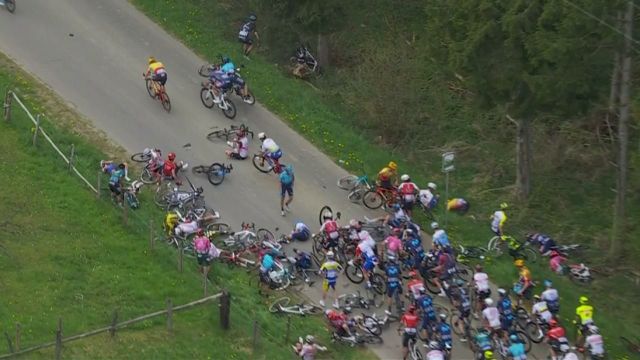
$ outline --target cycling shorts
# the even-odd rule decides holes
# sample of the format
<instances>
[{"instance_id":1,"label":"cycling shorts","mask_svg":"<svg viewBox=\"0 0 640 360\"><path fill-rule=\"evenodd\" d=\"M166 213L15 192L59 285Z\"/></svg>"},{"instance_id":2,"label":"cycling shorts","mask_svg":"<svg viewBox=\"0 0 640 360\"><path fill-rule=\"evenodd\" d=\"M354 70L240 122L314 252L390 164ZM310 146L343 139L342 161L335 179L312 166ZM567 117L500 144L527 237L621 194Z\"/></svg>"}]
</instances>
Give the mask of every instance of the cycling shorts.
<instances>
[{"instance_id":1,"label":"cycling shorts","mask_svg":"<svg viewBox=\"0 0 640 360\"><path fill-rule=\"evenodd\" d=\"M110 191L116 195L120 195L122 193L120 183L111 183L110 181L109 186Z\"/></svg>"},{"instance_id":2,"label":"cycling shorts","mask_svg":"<svg viewBox=\"0 0 640 360\"><path fill-rule=\"evenodd\" d=\"M404 333L403 331L402 342L402 346L404 347L408 347L408 343L411 338L415 343L416 339L416 333L410 334L405 331Z\"/></svg>"},{"instance_id":3,"label":"cycling shorts","mask_svg":"<svg viewBox=\"0 0 640 360\"><path fill-rule=\"evenodd\" d=\"M364 270L368 271L368 272L373 270L375 266L375 258L371 258L367 257L363 265Z\"/></svg>"},{"instance_id":4,"label":"cycling shorts","mask_svg":"<svg viewBox=\"0 0 640 360\"><path fill-rule=\"evenodd\" d=\"M165 72L163 73L157 74L153 74L151 78L152 80L157 82L164 86L166 84L167 80L167 73Z\"/></svg>"},{"instance_id":5,"label":"cycling shorts","mask_svg":"<svg viewBox=\"0 0 640 360\"><path fill-rule=\"evenodd\" d=\"M211 260L208 253L198 253L196 254L197 258L197 261L200 266L208 266L211 264Z\"/></svg>"},{"instance_id":6,"label":"cycling shorts","mask_svg":"<svg viewBox=\"0 0 640 360\"><path fill-rule=\"evenodd\" d=\"M285 194L288 194L290 198L291 197L293 196L293 183L287 184L285 184L281 183L281 197L285 198Z\"/></svg>"},{"instance_id":7,"label":"cycling shorts","mask_svg":"<svg viewBox=\"0 0 640 360\"><path fill-rule=\"evenodd\" d=\"M281 158L283 154L281 149L280 149L275 152L267 154L271 159L276 160L280 159Z\"/></svg>"},{"instance_id":8,"label":"cycling shorts","mask_svg":"<svg viewBox=\"0 0 640 360\"><path fill-rule=\"evenodd\" d=\"M334 290L335 291L336 280L332 280L324 279L323 282L323 289L324 291L328 291L329 289L330 288Z\"/></svg>"},{"instance_id":9,"label":"cycling shorts","mask_svg":"<svg viewBox=\"0 0 640 360\"><path fill-rule=\"evenodd\" d=\"M325 240L322 244L323 248L328 251L330 249L335 248L333 249L338 248L339 244L339 240L337 239L335 240L331 239L327 239L329 240Z\"/></svg>"},{"instance_id":10,"label":"cycling shorts","mask_svg":"<svg viewBox=\"0 0 640 360\"><path fill-rule=\"evenodd\" d=\"M308 231L300 231L298 232L293 232L291 235L292 240L305 241L309 240L310 234Z\"/></svg>"},{"instance_id":11,"label":"cycling shorts","mask_svg":"<svg viewBox=\"0 0 640 360\"><path fill-rule=\"evenodd\" d=\"M386 292L388 297L391 298L397 293L402 294L402 287L398 284L395 285L397 286L390 286L390 284L387 284L387 290Z\"/></svg>"},{"instance_id":12,"label":"cycling shorts","mask_svg":"<svg viewBox=\"0 0 640 360\"><path fill-rule=\"evenodd\" d=\"M238 38L240 42L248 45L254 44L253 43L252 39L248 36L244 37L240 37Z\"/></svg>"},{"instance_id":13,"label":"cycling shorts","mask_svg":"<svg viewBox=\"0 0 640 360\"><path fill-rule=\"evenodd\" d=\"M513 323L513 319L501 318L501 329L504 331L509 331L511 328Z\"/></svg>"}]
</instances>

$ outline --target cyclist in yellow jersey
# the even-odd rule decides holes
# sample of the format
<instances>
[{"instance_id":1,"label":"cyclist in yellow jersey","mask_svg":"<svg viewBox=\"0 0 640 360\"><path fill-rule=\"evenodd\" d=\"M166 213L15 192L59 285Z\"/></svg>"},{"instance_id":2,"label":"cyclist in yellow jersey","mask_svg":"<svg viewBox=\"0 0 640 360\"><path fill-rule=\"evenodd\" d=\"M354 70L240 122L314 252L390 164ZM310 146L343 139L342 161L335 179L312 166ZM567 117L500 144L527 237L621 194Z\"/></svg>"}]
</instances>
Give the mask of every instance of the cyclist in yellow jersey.
<instances>
[{"instance_id":1,"label":"cyclist in yellow jersey","mask_svg":"<svg viewBox=\"0 0 640 360\"><path fill-rule=\"evenodd\" d=\"M164 87L167 81L167 73L163 64L155 59L152 55L148 59L148 68L145 74L145 77L150 77L159 88L156 88L156 94L157 96L158 90L165 91Z\"/></svg>"},{"instance_id":2,"label":"cyclist in yellow jersey","mask_svg":"<svg viewBox=\"0 0 640 360\"><path fill-rule=\"evenodd\" d=\"M379 171L378 176L379 186L386 189L391 189L395 185L397 185L397 164L391 160L388 165Z\"/></svg>"},{"instance_id":3,"label":"cyclist in yellow jersey","mask_svg":"<svg viewBox=\"0 0 640 360\"><path fill-rule=\"evenodd\" d=\"M517 289L514 289L517 295L522 296L528 299L531 297L532 283L532 278L530 270L526 267L523 259L518 259L514 261L514 265L518 268L519 278L517 284Z\"/></svg>"},{"instance_id":4,"label":"cyclist in yellow jersey","mask_svg":"<svg viewBox=\"0 0 640 360\"><path fill-rule=\"evenodd\" d=\"M335 308L339 308L339 304L337 299L336 288L336 284L341 265L334 260L334 253L330 251L326 253L327 261L322 264L320 268L320 273L324 275L322 300L320 301L320 305L325 306L325 302L329 289L333 289L332 290L334 301L333 305Z\"/></svg>"},{"instance_id":5,"label":"cyclist in yellow jersey","mask_svg":"<svg viewBox=\"0 0 640 360\"><path fill-rule=\"evenodd\" d=\"M579 320L580 329L576 342L577 347L582 347L583 334L587 332L589 325L592 325L594 323L593 318L594 308L589 303L589 299L585 296L580 296L579 301L580 305L576 309L576 320L573 322L577 324Z\"/></svg>"},{"instance_id":6,"label":"cyclist in yellow jersey","mask_svg":"<svg viewBox=\"0 0 640 360\"><path fill-rule=\"evenodd\" d=\"M500 204L500 210L494 212L491 217L491 229L497 236L501 236L504 234L503 229L505 222L506 224L507 216L505 211L508 207L508 204L504 202Z\"/></svg>"}]
</instances>

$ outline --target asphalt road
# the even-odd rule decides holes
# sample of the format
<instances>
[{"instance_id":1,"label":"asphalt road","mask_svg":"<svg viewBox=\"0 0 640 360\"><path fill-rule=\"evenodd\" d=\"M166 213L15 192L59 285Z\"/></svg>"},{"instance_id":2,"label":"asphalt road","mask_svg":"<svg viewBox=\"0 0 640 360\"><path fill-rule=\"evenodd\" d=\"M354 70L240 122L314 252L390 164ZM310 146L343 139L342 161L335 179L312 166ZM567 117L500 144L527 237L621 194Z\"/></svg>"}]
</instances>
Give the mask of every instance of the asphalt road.
<instances>
[{"instance_id":1,"label":"asphalt road","mask_svg":"<svg viewBox=\"0 0 640 360\"><path fill-rule=\"evenodd\" d=\"M250 162L234 162L234 170L221 186L213 188L204 178L190 177L195 183L204 187L207 203L221 212L224 221L237 229L242 221L250 221L261 227L290 229L294 220L301 219L316 230L318 211L324 203L343 213L343 219L368 215L364 208L350 203L346 198L346 193L336 188L336 179L347 173L283 122L260 105L250 106L234 99L239 112L235 120L226 119L219 110L210 110L203 107L199 97L201 79L195 71L204 61L123 0L98 1L88 0L19 0L17 12L12 15L0 8L0 49L52 88L116 142L132 153L153 146L177 153L179 159L194 165L226 162L224 142L212 143L204 137L214 127L227 127L231 124L246 123L254 132L264 131L276 140L284 152L283 162L293 164L296 176L295 197L291 206L292 212L283 218L279 208L279 184L275 176L259 173ZM142 76L148 55L154 55L165 64L169 75L167 89L172 101L172 111L168 114L147 94ZM371 347L381 359L400 359L400 340L394 330L387 330L384 345ZM455 340L453 359L473 359L468 347ZM349 281L343 276L340 290L355 290L355 286L344 287ZM309 297L319 299L319 288L309 289ZM542 349L537 349L538 358L544 358ZM258 149L257 138L250 148ZM187 143L191 144L190 150L182 147Z\"/></svg>"}]
</instances>

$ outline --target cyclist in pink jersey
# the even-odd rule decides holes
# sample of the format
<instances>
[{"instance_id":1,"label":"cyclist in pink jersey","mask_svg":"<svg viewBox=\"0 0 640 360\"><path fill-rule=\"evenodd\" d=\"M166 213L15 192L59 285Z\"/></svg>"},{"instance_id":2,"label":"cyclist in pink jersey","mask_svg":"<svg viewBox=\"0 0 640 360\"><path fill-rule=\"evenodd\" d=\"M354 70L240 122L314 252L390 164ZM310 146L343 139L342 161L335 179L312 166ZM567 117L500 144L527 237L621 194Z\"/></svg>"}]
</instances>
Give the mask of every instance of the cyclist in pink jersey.
<instances>
[{"instance_id":1,"label":"cyclist in pink jersey","mask_svg":"<svg viewBox=\"0 0 640 360\"><path fill-rule=\"evenodd\" d=\"M384 241L384 249L385 247L384 255L387 261L393 260L395 261L399 260L400 251L402 248L402 242L398 236L401 230L397 228L393 230L393 234L387 237Z\"/></svg>"},{"instance_id":2,"label":"cyclist in pink jersey","mask_svg":"<svg viewBox=\"0 0 640 360\"><path fill-rule=\"evenodd\" d=\"M200 227L196 232L196 236L193 241L193 245L195 250L198 263L200 267L200 272L207 275L211 261L210 259L209 252L211 248L211 242L209 238L205 235L203 230Z\"/></svg>"}]
</instances>

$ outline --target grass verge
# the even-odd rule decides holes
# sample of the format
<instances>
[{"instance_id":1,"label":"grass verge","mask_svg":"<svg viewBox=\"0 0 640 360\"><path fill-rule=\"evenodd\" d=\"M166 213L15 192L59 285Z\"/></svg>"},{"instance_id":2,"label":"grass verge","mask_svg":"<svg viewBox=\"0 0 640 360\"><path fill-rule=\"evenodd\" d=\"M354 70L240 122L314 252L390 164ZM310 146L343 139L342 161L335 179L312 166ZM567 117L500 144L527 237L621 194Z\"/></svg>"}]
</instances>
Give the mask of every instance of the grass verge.
<instances>
[{"instance_id":1,"label":"grass verge","mask_svg":"<svg viewBox=\"0 0 640 360\"><path fill-rule=\"evenodd\" d=\"M495 113L477 111L450 95L435 79L426 90L431 103L428 118L448 119L435 124L434 133L447 135L420 149L407 161L399 161L401 169L407 169L420 184L429 179L444 184L439 169L442 149L457 148L460 161L451 180L451 193L471 199L472 211L465 217L449 216L448 229L453 240L467 244L485 244L491 236L487 220L497 204L511 197L511 189L503 184L513 184L513 143L498 144L496 138L514 139L513 129L507 129ZM371 174L390 159L399 160L408 159L396 149L377 145L377 138L366 127L354 120L354 112L362 110L354 103L343 104L338 95L340 90L328 87L320 91L283 74L282 67L269 61L265 57L277 58L264 47L258 49L243 72L259 101L282 118L332 158L344 160L344 165L355 172L364 171ZM599 166L590 174L585 175L586 161L557 161L541 157L536 159L535 186L531 200L526 205L512 202L508 232L517 236L530 229L549 231L562 242L597 239L589 244L595 251L586 257L590 266L603 260L602 250L606 244L607 230L611 221L609 209L613 197L606 190L613 184L611 172ZM179 6L169 0L130 0L140 9L204 58L215 59L218 54L228 54L241 61L240 46L235 40L235 30L249 3L224 1L216 2L214 12L209 1L195 0L182 1ZM626 353L618 339L618 335L640 333L640 323L620 320L640 317L635 301L640 294L640 287L621 271L605 279L599 274L600 279L588 288L580 288L550 273L545 262L531 265L535 280L552 279L562 293L562 318L572 319L578 296L584 294L591 297L596 307L596 321L603 331L609 351L616 357ZM494 281L508 288L517 276L510 261L502 258L487 265ZM568 127L553 130L560 134L551 139L542 131L536 134L541 146L555 146L559 138L580 142L584 132ZM365 53L381 51L382 33L362 39L363 31L354 25L353 36L343 36L357 41ZM385 25L377 24L388 18L365 13L372 8L354 3L346 6L358 9L367 29L385 29ZM324 81L336 88L348 83L339 77L348 75L344 73ZM437 63L419 69L436 79ZM558 151L563 157L581 160L579 151L566 152ZM640 252L637 244L628 244L628 259ZM269 36L269 24L261 22L261 37ZM479 117L483 126L469 126L465 121L475 121ZM638 213L637 205L631 201L630 213ZM350 23L359 24L360 16ZM583 186L585 179L592 186Z\"/></svg>"},{"instance_id":2,"label":"grass verge","mask_svg":"<svg viewBox=\"0 0 640 360\"><path fill-rule=\"evenodd\" d=\"M70 176L63 162L41 137L36 147L32 146L32 123L18 106L14 104L12 121L0 123L0 150L4 155L0 161L0 180L9 191L0 192L0 225L0 332L13 339L16 323L22 325L21 348L51 341L58 318L63 318L63 334L69 336L108 325L115 309L121 321L165 308L168 297L175 304L187 303L202 296L202 284L194 262L186 261L184 272L177 272L175 251L159 243L153 252L149 247L148 218L159 224L162 214L154 208L148 194L142 194L142 209L130 213L129 226L123 226L120 212L108 199L98 200L77 178ZM283 359L291 356L290 348L285 342L286 319L268 314L267 305L273 298L262 298L249 283L255 276L218 264L213 266L209 293L214 293L225 287L232 295L231 331L225 332L220 329L216 302L174 315L174 333L167 334L164 318L156 318L119 331L114 339L101 335L65 344L63 354L64 358L138 359L142 358L173 359L183 358L238 359L250 357L266 359ZM43 121L42 126L65 153L75 144L78 168L92 181L97 173L98 161L107 158L104 152L123 156L124 152L93 130L76 113L60 105L60 100L1 56L0 89L13 88L33 111L56 115ZM292 318L291 339L311 333L317 335L323 343L328 343L328 334L319 318ZM368 351L359 349L341 349L339 356L332 352L327 356L341 359L374 358ZM29 359L53 358L53 348L28 354ZM0 353L9 353L7 342L0 344ZM254 344L253 335L254 321L258 330L258 339Z\"/></svg>"}]
</instances>

